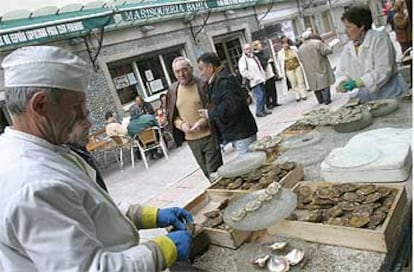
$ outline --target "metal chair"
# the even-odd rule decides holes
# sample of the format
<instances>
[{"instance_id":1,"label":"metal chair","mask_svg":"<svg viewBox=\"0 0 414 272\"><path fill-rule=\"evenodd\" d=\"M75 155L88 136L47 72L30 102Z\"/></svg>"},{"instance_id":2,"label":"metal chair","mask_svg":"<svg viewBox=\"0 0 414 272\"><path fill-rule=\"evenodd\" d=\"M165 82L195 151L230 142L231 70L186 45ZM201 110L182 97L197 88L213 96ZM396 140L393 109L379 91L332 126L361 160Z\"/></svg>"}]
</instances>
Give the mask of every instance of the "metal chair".
<instances>
[{"instance_id":1,"label":"metal chair","mask_svg":"<svg viewBox=\"0 0 414 272\"><path fill-rule=\"evenodd\" d=\"M112 142L107 145L107 151L112 151L119 162L120 163L120 167L122 168L124 164L123 157L123 150L126 149L131 149L131 158L132 164L134 163L134 159L132 149L133 151L132 141L130 137L128 136L124 136L118 135L116 136L111 136ZM116 155L116 150L119 150L119 161Z\"/></svg>"},{"instance_id":2,"label":"metal chair","mask_svg":"<svg viewBox=\"0 0 414 272\"><path fill-rule=\"evenodd\" d=\"M146 156L145 155L146 152L160 147L166 159L168 160L168 156L167 149L166 145L164 141L161 129L158 127L152 127L144 130L133 137L131 147L131 153L132 167L134 167L133 147L138 147L146 168L149 168Z\"/></svg>"}]
</instances>

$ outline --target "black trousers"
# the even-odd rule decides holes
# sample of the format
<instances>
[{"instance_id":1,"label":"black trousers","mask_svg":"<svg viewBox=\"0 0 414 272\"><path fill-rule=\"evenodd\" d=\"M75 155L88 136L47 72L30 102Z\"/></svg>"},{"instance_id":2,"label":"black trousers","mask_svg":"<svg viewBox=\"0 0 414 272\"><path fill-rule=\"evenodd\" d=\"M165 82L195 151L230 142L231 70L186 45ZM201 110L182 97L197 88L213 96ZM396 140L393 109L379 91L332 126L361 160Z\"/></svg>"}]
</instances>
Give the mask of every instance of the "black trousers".
<instances>
[{"instance_id":1,"label":"black trousers","mask_svg":"<svg viewBox=\"0 0 414 272\"><path fill-rule=\"evenodd\" d=\"M276 87L275 82L275 78L269 78L265 83L265 90L266 102L266 106L267 108L271 108L275 107L278 103L278 100Z\"/></svg>"},{"instance_id":2,"label":"black trousers","mask_svg":"<svg viewBox=\"0 0 414 272\"><path fill-rule=\"evenodd\" d=\"M314 91L314 93L319 104L323 104L323 103L327 105L331 103L331 100L330 87L327 87L327 88L320 90Z\"/></svg>"}]
</instances>

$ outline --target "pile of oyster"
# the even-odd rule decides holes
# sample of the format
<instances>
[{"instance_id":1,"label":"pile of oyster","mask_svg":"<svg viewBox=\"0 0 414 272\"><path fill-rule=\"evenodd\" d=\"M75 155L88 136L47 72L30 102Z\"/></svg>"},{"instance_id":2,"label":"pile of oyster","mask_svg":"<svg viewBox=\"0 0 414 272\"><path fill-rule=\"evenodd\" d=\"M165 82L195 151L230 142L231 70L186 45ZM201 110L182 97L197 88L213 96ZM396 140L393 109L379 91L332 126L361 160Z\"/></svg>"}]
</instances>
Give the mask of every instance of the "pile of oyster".
<instances>
[{"instance_id":1,"label":"pile of oyster","mask_svg":"<svg viewBox=\"0 0 414 272\"><path fill-rule=\"evenodd\" d=\"M223 221L223 211L227 206L229 201L230 200L226 199L224 201L220 202L217 208L203 213L205 219L201 224L203 227L214 228L230 231L229 230L233 229Z\"/></svg>"},{"instance_id":2,"label":"pile of oyster","mask_svg":"<svg viewBox=\"0 0 414 272\"><path fill-rule=\"evenodd\" d=\"M247 190L254 191L266 188L270 184L275 181L278 182L284 177L292 170L296 167L296 162L285 162L281 164L265 164L258 168L245 175L239 177L231 178L222 178L211 188L214 189L241 190Z\"/></svg>"},{"instance_id":3,"label":"pile of oyster","mask_svg":"<svg viewBox=\"0 0 414 272\"><path fill-rule=\"evenodd\" d=\"M383 223L394 201L398 191L384 186L378 186L371 184L364 184L362 185L350 183L343 184L321 185L314 190L309 186L305 185L301 185L294 190L298 197L298 201L297 208L287 220L294 220L314 222L335 225L359 228L375 229Z\"/></svg>"},{"instance_id":4,"label":"pile of oyster","mask_svg":"<svg viewBox=\"0 0 414 272\"><path fill-rule=\"evenodd\" d=\"M234 211L231 215L230 219L235 222L241 221L247 214L248 213L254 212L259 209L260 209L263 203L269 201L273 199L279 197L280 188L281 188L280 184L277 182L272 182L266 187L265 191L261 193L254 199L246 203L244 207L239 210Z\"/></svg>"},{"instance_id":5,"label":"pile of oyster","mask_svg":"<svg viewBox=\"0 0 414 272\"><path fill-rule=\"evenodd\" d=\"M282 141L282 137L278 136L266 136L261 139L256 141L249 145L249 150L254 151L260 151L270 149L275 147Z\"/></svg>"},{"instance_id":6,"label":"pile of oyster","mask_svg":"<svg viewBox=\"0 0 414 272\"><path fill-rule=\"evenodd\" d=\"M308 132L314 129L316 127L314 126L309 124L305 124L296 122L297 123L295 123L284 131L283 130L282 135L287 134L299 134L304 132Z\"/></svg>"},{"instance_id":7,"label":"pile of oyster","mask_svg":"<svg viewBox=\"0 0 414 272\"><path fill-rule=\"evenodd\" d=\"M331 125L344 124L353 122L361 120L363 116L362 112L365 108L349 108L343 107L334 112L330 111L328 108L324 108L316 109L304 114L304 118L298 121L299 124L316 126L321 125L325 126L327 125Z\"/></svg>"},{"instance_id":8,"label":"pile of oyster","mask_svg":"<svg viewBox=\"0 0 414 272\"><path fill-rule=\"evenodd\" d=\"M294 266L300 263L304 258L304 250L295 248L289 249L287 248L288 242L284 241L276 242L268 246L269 253L253 258L251 261L252 264L260 268L267 267L268 271L275 272L285 272L290 270L290 266Z\"/></svg>"}]
</instances>

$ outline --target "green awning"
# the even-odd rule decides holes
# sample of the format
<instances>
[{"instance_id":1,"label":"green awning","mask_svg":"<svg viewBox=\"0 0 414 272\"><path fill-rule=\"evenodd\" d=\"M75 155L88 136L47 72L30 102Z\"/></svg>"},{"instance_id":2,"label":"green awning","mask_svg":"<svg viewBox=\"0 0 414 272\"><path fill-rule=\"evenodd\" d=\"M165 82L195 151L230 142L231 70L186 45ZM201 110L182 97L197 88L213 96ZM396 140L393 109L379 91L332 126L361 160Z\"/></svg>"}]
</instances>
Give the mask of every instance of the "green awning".
<instances>
[{"instance_id":1,"label":"green awning","mask_svg":"<svg viewBox=\"0 0 414 272\"><path fill-rule=\"evenodd\" d=\"M92 9L83 11L71 12L55 15L50 15L38 17L12 20L5 21L0 23L0 51L5 51L14 49L26 45L41 44L49 42L83 36L95 29L101 28L109 24L114 23L113 16L113 10L106 8L101 8L97 9Z\"/></svg>"}]
</instances>

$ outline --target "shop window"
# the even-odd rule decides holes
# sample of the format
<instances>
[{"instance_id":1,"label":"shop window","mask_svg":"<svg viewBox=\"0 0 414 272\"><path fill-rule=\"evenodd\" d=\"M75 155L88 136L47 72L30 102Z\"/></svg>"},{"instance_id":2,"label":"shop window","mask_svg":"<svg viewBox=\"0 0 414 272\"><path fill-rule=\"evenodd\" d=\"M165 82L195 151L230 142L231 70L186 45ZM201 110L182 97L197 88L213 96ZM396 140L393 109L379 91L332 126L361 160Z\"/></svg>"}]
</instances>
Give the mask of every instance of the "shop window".
<instances>
[{"instance_id":1,"label":"shop window","mask_svg":"<svg viewBox=\"0 0 414 272\"><path fill-rule=\"evenodd\" d=\"M234 39L229 39L231 40L215 43L215 46L217 54L222 61L226 64L232 73L234 73L239 70L238 69L238 61L240 58L242 54L242 49L239 37Z\"/></svg>"},{"instance_id":2,"label":"shop window","mask_svg":"<svg viewBox=\"0 0 414 272\"><path fill-rule=\"evenodd\" d=\"M119 98L121 102L121 104L125 104L130 102L134 100L134 98L138 95L137 88L137 80L135 75L131 64L121 64L117 65L111 66L110 65L109 70L112 78Z\"/></svg>"},{"instance_id":3,"label":"shop window","mask_svg":"<svg viewBox=\"0 0 414 272\"><path fill-rule=\"evenodd\" d=\"M328 11L326 11L322 13L322 19L323 25L325 32L326 33L332 31L331 23L331 19L330 12Z\"/></svg>"},{"instance_id":4,"label":"shop window","mask_svg":"<svg viewBox=\"0 0 414 272\"><path fill-rule=\"evenodd\" d=\"M183 55L183 48L171 48L134 57L127 60L124 60L113 63L108 66L113 82L122 105L130 104L138 94L148 101L152 101L158 98L159 94L168 89L168 87L175 79L172 68L172 62L174 58Z\"/></svg>"}]
</instances>

